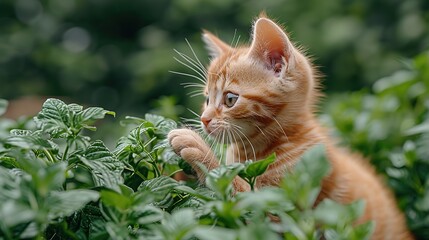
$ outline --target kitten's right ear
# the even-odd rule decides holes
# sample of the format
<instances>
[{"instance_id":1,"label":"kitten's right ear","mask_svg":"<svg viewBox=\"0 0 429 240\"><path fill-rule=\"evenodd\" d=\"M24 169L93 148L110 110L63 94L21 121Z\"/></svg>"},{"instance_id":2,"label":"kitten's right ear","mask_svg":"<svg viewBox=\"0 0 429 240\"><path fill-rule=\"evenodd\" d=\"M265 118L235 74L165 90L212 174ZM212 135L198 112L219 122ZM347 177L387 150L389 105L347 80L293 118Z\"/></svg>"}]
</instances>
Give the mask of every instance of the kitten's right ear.
<instances>
[{"instance_id":1,"label":"kitten's right ear","mask_svg":"<svg viewBox=\"0 0 429 240\"><path fill-rule=\"evenodd\" d=\"M213 58L215 58L223 54L232 50L232 48L227 44L214 35L208 31L207 30L203 30L202 38L205 43L210 56Z\"/></svg>"},{"instance_id":2,"label":"kitten's right ear","mask_svg":"<svg viewBox=\"0 0 429 240\"><path fill-rule=\"evenodd\" d=\"M294 49L288 37L285 32L281 27L271 20L263 15L255 23L253 29L253 38L249 53L253 58L261 60L268 66L268 68L273 70L278 76L284 67L293 67L294 63Z\"/></svg>"}]
</instances>

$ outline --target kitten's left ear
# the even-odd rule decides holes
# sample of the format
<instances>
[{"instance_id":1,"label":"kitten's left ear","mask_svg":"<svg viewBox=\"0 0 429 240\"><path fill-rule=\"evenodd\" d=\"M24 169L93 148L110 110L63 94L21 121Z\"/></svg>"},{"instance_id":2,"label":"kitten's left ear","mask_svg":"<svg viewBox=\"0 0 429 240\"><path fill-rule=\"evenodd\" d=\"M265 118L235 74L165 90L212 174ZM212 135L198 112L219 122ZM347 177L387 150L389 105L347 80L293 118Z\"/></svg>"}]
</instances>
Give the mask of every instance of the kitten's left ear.
<instances>
[{"instance_id":1,"label":"kitten's left ear","mask_svg":"<svg viewBox=\"0 0 429 240\"><path fill-rule=\"evenodd\" d=\"M260 17L255 23L253 29L253 40L250 49L249 53L251 57L262 60L266 64L268 68L273 70L278 75L285 66L290 67L293 65L294 58L293 53L294 49L289 39L283 29L271 20L265 17Z\"/></svg>"},{"instance_id":2,"label":"kitten's left ear","mask_svg":"<svg viewBox=\"0 0 429 240\"><path fill-rule=\"evenodd\" d=\"M206 45L207 50L209 51L209 55L214 58L218 57L219 56L232 50L232 47L231 47L227 44L214 35L208 31L207 30L203 30L202 38Z\"/></svg>"}]
</instances>

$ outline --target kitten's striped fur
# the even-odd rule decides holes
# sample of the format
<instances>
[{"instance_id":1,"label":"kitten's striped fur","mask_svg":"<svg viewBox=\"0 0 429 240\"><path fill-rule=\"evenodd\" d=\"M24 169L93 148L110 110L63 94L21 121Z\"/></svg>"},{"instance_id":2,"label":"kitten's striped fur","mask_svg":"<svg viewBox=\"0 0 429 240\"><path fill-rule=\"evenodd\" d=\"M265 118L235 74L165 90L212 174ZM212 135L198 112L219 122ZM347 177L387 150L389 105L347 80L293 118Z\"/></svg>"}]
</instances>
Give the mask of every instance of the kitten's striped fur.
<instances>
[{"instance_id":1,"label":"kitten's striped fur","mask_svg":"<svg viewBox=\"0 0 429 240\"><path fill-rule=\"evenodd\" d=\"M358 222L375 221L376 227L372 239L409 239L413 238L407 229L403 215L398 209L392 194L382 183L373 170L361 157L338 147L319 123L314 113L319 95L317 74L309 61L298 48L294 47L281 27L262 14L255 22L253 29L253 40L250 46L232 47L206 31L202 35L210 53L213 58L207 70L201 70L201 62L187 59L188 63L205 75L204 93L208 99L201 116L203 129L219 142L229 142L229 147L226 154L227 163L242 162L248 159L263 159L275 151L277 157L276 162L269 166L268 171L257 179L257 188L279 184L286 171L290 170L303 153L313 145L321 143L325 145L332 168L332 172L323 182L319 201L327 197L343 203L349 203L359 199L364 199L366 203L365 213ZM219 163L211 149L197 133L187 128L170 131L169 140L174 150L194 168L202 183L205 177L198 164L202 163L210 170L218 167ZM242 179L237 176L233 183L235 191L249 191L251 187Z\"/></svg>"}]
</instances>

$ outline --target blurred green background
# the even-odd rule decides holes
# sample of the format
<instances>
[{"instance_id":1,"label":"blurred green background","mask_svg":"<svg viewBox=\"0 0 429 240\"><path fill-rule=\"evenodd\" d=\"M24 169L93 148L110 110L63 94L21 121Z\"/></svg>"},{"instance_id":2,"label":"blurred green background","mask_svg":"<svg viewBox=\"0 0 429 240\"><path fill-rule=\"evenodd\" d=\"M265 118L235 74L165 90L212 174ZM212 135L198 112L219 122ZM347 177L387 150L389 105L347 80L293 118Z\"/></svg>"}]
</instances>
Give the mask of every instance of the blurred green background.
<instances>
[{"instance_id":1,"label":"blurred green background","mask_svg":"<svg viewBox=\"0 0 429 240\"><path fill-rule=\"evenodd\" d=\"M311 1L293 0L246 1L232 0L182 0L178 1L164 0L128 0L124 1L104 0L1 0L0 5L0 97L10 100L26 96L55 96L73 102L104 107L120 114L142 114L152 109L170 117L190 113L175 104L198 110L199 101L186 96L186 90L179 84L193 80L172 74L168 70L186 72L190 71L174 60L175 49L190 55L185 39L189 40L203 63L208 64L208 58L201 41L201 28L207 29L218 35L227 42L232 41L235 31L243 44L248 42L252 20L264 9L270 16L286 26L293 40L306 48L324 75L325 91L329 93L354 90L369 86L380 77L390 74L403 66L402 60L429 48L429 2L422 0L339 0Z\"/></svg>"}]
</instances>

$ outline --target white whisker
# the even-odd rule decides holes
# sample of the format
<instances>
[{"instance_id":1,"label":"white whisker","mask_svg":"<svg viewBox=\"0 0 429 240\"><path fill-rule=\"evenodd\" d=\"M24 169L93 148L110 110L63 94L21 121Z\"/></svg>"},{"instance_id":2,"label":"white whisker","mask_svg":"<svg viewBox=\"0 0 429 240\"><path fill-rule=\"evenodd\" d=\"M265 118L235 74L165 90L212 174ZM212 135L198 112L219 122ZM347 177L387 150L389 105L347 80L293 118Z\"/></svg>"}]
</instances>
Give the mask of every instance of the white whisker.
<instances>
[{"instance_id":1,"label":"white whisker","mask_svg":"<svg viewBox=\"0 0 429 240\"><path fill-rule=\"evenodd\" d=\"M207 72L204 66L199 59L195 52L193 48L187 39L185 37L185 40L187 43L195 58L201 68L201 69L204 73L208 73Z\"/></svg>"},{"instance_id":2,"label":"white whisker","mask_svg":"<svg viewBox=\"0 0 429 240\"><path fill-rule=\"evenodd\" d=\"M257 160L256 156L256 152L254 147L252 143L248 137L243 133L243 131L238 128L235 128L235 130L245 138L249 144L252 150L254 159L252 160L256 161ZM234 126L238 126L236 125L231 125ZM247 159L247 156L246 157Z\"/></svg>"},{"instance_id":3,"label":"white whisker","mask_svg":"<svg viewBox=\"0 0 429 240\"><path fill-rule=\"evenodd\" d=\"M288 136L287 135L283 128L279 122L274 116L270 116L277 124L278 125L280 129L283 133L286 138L287 142L289 142Z\"/></svg>"},{"instance_id":4,"label":"white whisker","mask_svg":"<svg viewBox=\"0 0 429 240\"><path fill-rule=\"evenodd\" d=\"M235 143L231 143L231 137L230 138L230 143L232 144L230 144L229 148L231 149L232 159L232 163L235 163L236 162L236 158L235 160L237 154L237 152L239 157L240 155L240 153L239 149L236 149L236 145L237 146ZM234 133L232 131L228 131L230 136L232 136L235 139ZM239 163L240 156L239 158L238 161ZM230 130L232 130L231 128Z\"/></svg>"},{"instance_id":5,"label":"white whisker","mask_svg":"<svg viewBox=\"0 0 429 240\"><path fill-rule=\"evenodd\" d=\"M218 134L215 138L215 142L214 140L210 146L210 150L211 148L212 150L217 148L216 147L215 145L215 148L213 148L213 145L217 144L216 145L217 145L218 140L216 139L220 136ZM205 162L206 159L209 153L208 151L202 161ZM216 129L207 136L208 137L215 131L221 127L219 125Z\"/></svg>"},{"instance_id":6,"label":"white whisker","mask_svg":"<svg viewBox=\"0 0 429 240\"><path fill-rule=\"evenodd\" d=\"M179 84L185 87L183 88L189 88L191 87L202 88L202 89L206 86L203 84L191 82L188 82L186 83L181 83Z\"/></svg>"},{"instance_id":7,"label":"white whisker","mask_svg":"<svg viewBox=\"0 0 429 240\"><path fill-rule=\"evenodd\" d=\"M191 98L199 96L203 96L205 95L201 92L193 91L187 94L191 97Z\"/></svg>"},{"instance_id":8,"label":"white whisker","mask_svg":"<svg viewBox=\"0 0 429 240\"><path fill-rule=\"evenodd\" d=\"M200 77L202 78L200 79L205 79L205 78L204 74L199 71L188 64L175 57L172 58L174 59L178 62L184 66L188 67L190 69L194 72ZM205 82L204 80L203 82Z\"/></svg>"},{"instance_id":9,"label":"white whisker","mask_svg":"<svg viewBox=\"0 0 429 240\"><path fill-rule=\"evenodd\" d=\"M268 142L270 139L268 137L256 123L253 123L254 125L261 133L267 140Z\"/></svg>"},{"instance_id":10,"label":"white whisker","mask_svg":"<svg viewBox=\"0 0 429 240\"><path fill-rule=\"evenodd\" d=\"M241 158L240 149L237 143L238 143L237 138L235 136L236 131L235 130L233 126L231 129L233 131L231 132L232 136L234 139L235 144L233 144L233 150L236 146L237 149L238 155L238 162L241 162ZM247 154L245 146L243 141L240 135L238 133L238 136L243 144L244 149L245 153L245 158L247 158ZM233 162L235 162L234 160L233 158Z\"/></svg>"},{"instance_id":11,"label":"white whisker","mask_svg":"<svg viewBox=\"0 0 429 240\"><path fill-rule=\"evenodd\" d=\"M199 76L204 79L206 75L206 73L205 69L201 69L201 67L196 65L195 61L193 60L189 57L184 54L179 52L176 50L175 50L177 54L183 58L187 63L184 62L175 57L174 58L175 60L184 66L188 67L190 69L194 72Z\"/></svg>"},{"instance_id":12,"label":"white whisker","mask_svg":"<svg viewBox=\"0 0 429 240\"><path fill-rule=\"evenodd\" d=\"M204 78L190 74L181 72L173 71L170 70L169 72L174 74L190 77L196 79L205 84L206 83Z\"/></svg>"},{"instance_id":13,"label":"white whisker","mask_svg":"<svg viewBox=\"0 0 429 240\"><path fill-rule=\"evenodd\" d=\"M206 72L205 68L200 65L193 59L185 54L180 52L175 49L174 50L175 52L191 65L195 68L191 68L197 70L199 70L197 71L204 75L206 74Z\"/></svg>"},{"instance_id":14,"label":"white whisker","mask_svg":"<svg viewBox=\"0 0 429 240\"><path fill-rule=\"evenodd\" d=\"M196 119L192 119L181 117L181 120L187 122L191 122L196 123L201 125L201 122L200 121Z\"/></svg>"}]
</instances>

